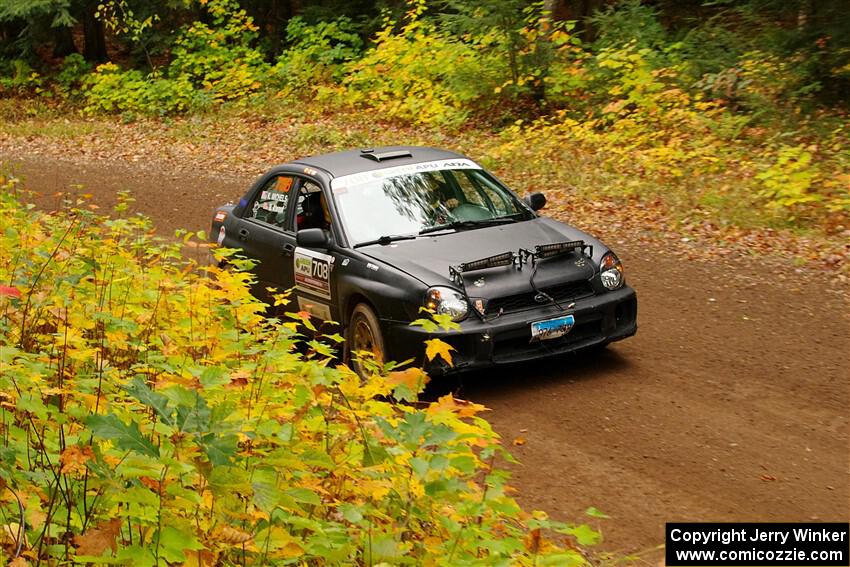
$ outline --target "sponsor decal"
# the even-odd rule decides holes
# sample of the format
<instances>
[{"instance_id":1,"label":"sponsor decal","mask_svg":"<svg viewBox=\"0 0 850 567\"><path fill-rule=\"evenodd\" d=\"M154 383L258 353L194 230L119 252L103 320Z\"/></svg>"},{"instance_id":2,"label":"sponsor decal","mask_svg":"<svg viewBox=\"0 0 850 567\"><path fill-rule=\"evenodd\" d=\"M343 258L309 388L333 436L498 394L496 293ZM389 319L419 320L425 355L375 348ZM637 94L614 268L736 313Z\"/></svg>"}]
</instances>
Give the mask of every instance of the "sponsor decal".
<instances>
[{"instance_id":1,"label":"sponsor decal","mask_svg":"<svg viewBox=\"0 0 850 567\"><path fill-rule=\"evenodd\" d=\"M331 181L332 190L336 193L343 188L356 186L371 182L377 179L385 179L391 177L427 171L437 171L449 169L480 169L482 168L470 159L455 159L439 160L414 164L392 167L370 172L366 172L337 177Z\"/></svg>"},{"instance_id":2,"label":"sponsor decal","mask_svg":"<svg viewBox=\"0 0 850 567\"><path fill-rule=\"evenodd\" d=\"M286 201L267 201L260 204L259 208L271 212L278 213L285 212L287 207Z\"/></svg>"},{"instance_id":3,"label":"sponsor decal","mask_svg":"<svg viewBox=\"0 0 850 567\"><path fill-rule=\"evenodd\" d=\"M372 263L367 263L366 267L371 270L373 271L377 271L380 269L379 266L376 265Z\"/></svg>"},{"instance_id":4,"label":"sponsor decal","mask_svg":"<svg viewBox=\"0 0 850 567\"><path fill-rule=\"evenodd\" d=\"M476 287L482 287L485 285L485 281L483 277L479 277L478 279L474 280L473 285Z\"/></svg>"},{"instance_id":5,"label":"sponsor decal","mask_svg":"<svg viewBox=\"0 0 850 567\"><path fill-rule=\"evenodd\" d=\"M318 173L319 172L315 169L308 167L304 167L304 170L303 168L304 173L310 175L314 175Z\"/></svg>"},{"instance_id":6,"label":"sponsor decal","mask_svg":"<svg viewBox=\"0 0 850 567\"><path fill-rule=\"evenodd\" d=\"M226 230L224 226L222 226L219 231L218 238L217 236L217 240L218 246L222 244L226 236Z\"/></svg>"},{"instance_id":7,"label":"sponsor decal","mask_svg":"<svg viewBox=\"0 0 850 567\"><path fill-rule=\"evenodd\" d=\"M294 256L295 288L330 300L331 296L330 279L334 257L303 248L296 248Z\"/></svg>"},{"instance_id":8,"label":"sponsor decal","mask_svg":"<svg viewBox=\"0 0 850 567\"><path fill-rule=\"evenodd\" d=\"M326 321L331 320L330 306L323 303L314 301L304 297L298 296L298 305L300 311L304 311L317 318Z\"/></svg>"},{"instance_id":9,"label":"sponsor decal","mask_svg":"<svg viewBox=\"0 0 850 567\"><path fill-rule=\"evenodd\" d=\"M260 197L261 200L268 201L275 201L288 202L288 194L272 190L268 191L262 191Z\"/></svg>"},{"instance_id":10,"label":"sponsor decal","mask_svg":"<svg viewBox=\"0 0 850 567\"><path fill-rule=\"evenodd\" d=\"M227 211L218 211L215 216L214 218L215 222L222 222L226 219L227 215Z\"/></svg>"}]
</instances>

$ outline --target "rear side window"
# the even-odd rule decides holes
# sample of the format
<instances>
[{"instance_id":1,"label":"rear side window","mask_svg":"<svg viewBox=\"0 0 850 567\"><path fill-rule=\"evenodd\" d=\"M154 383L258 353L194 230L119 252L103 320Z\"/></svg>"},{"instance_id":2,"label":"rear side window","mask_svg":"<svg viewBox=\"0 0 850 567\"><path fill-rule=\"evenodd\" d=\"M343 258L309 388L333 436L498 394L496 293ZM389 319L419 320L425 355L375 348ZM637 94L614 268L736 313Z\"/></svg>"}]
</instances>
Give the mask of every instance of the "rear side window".
<instances>
[{"instance_id":1,"label":"rear side window","mask_svg":"<svg viewBox=\"0 0 850 567\"><path fill-rule=\"evenodd\" d=\"M287 230L288 209L294 178L290 176L281 175L269 179L260 190L248 210L248 218Z\"/></svg>"}]
</instances>

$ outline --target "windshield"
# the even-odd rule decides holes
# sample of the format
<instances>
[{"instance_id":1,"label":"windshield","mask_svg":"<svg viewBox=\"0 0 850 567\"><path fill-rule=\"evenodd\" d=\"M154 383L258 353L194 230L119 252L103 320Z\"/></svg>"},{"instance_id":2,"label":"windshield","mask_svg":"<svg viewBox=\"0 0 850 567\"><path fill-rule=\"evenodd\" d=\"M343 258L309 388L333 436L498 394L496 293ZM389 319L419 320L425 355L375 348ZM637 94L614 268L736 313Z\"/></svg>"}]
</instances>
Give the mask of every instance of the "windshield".
<instances>
[{"instance_id":1,"label":"windshield","mask_svg":"<svg viewBox=\"0 0 850 567\"><path fill-rule=\"evenodd\" d=\"M482 226L495 219L530 218L531 214L516 198L473 162L466 160L444 160L393 168L336 178L332 183L334 199L345 230L352 245L376 241L383 238L417 235L422 232L437 232L442 225L448 230L453 228Z\"/></svg>"}]
</instances>

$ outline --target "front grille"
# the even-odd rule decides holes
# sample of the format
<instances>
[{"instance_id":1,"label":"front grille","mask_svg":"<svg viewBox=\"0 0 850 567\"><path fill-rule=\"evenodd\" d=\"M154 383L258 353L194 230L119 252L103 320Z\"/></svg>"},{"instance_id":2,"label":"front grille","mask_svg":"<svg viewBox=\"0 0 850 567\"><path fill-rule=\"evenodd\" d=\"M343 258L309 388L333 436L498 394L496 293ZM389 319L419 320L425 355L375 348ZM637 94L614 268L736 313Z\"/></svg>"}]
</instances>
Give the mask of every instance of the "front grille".
<instances>
[{"instance_id":1,"label":"front grille","mask_svg":"<svg viewBox=\"0 0 850 567\"><path fill-rule=\"evenodd\" d=\"M535 301L536 292L531 291L524 293L492 299L487 303L486 310L487 314L494 314L502 310L507 313L525 310L541 306L542 304ZM593 294L593 290L589 281L585 280L580 280L540 289L560 303L570 301Z\"/></svg>"},{"instance_id":2,"label":"front grille","mask_svg":"<svg viewBox=\"0 0 850 567\"><path fill-rule=\"evenodd\" d=\"M530 342L530 332L527 328L517 333L513 333L495 339L493 350L493 361L498 362L508 362L523 359L532 356L542 356L568 351L598 342L602 339L602 319L596 319L577 323L570 332L563 336L555 339Z\"/></svg>"}]
</instances>

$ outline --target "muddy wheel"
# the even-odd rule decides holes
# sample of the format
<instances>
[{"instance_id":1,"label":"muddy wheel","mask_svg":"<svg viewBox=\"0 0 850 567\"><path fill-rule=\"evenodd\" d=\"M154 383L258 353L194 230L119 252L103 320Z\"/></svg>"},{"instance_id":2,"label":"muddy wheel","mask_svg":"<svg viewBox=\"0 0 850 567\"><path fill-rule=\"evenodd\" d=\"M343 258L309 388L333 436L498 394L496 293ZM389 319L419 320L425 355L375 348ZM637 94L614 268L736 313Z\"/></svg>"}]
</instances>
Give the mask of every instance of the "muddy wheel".
<instances>
[{"instance_id":1,"label":"muddy wheel","mask_svg":"<svg viewBox=\"0 0 850 567\"><path fill-rule=\"evenodd\" d=\"M350 320L346 339L348 351L348 359L353 370L363 378L367 377L364 370L351 353L358 351L363 351L371 353L375 362L383 365L385 353L384 343L378 319L373 309L365 303L359 303L353 310Z\"/></svg>"}]
</instances>

